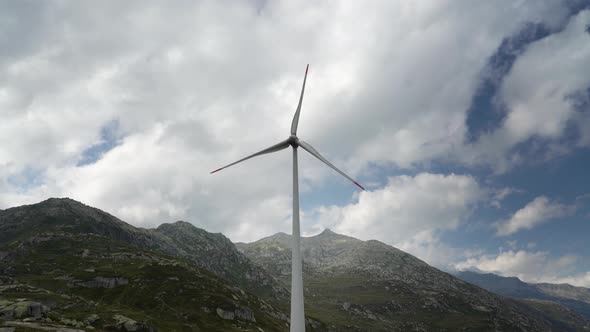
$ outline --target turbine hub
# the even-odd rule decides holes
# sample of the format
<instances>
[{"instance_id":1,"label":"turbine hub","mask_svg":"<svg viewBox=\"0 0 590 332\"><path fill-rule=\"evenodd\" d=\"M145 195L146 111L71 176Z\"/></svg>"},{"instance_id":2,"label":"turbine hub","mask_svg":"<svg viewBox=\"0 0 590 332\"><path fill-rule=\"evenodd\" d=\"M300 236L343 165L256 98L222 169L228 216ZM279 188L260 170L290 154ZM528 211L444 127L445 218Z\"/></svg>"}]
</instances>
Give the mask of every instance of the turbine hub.
<instances>
[{"instance_id":1,"label":"turbine hub","mask_svg":"<svg viewBox=\"0 0 590 332\"><path fill-rule=\"evenodd\" d=\"M299 140L296 135L292 135L287 139L287 143L289 143L293 148L297 148L299 145Z\"/></svg>"}]
</instances>

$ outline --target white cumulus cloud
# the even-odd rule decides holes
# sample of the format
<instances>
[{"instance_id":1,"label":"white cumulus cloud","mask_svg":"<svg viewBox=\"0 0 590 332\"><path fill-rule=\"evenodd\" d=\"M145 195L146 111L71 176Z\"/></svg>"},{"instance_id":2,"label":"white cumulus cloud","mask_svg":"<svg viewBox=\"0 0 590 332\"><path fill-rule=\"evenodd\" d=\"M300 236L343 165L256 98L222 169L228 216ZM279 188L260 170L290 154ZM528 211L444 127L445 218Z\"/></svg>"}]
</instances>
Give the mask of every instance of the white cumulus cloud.
<instances>
[{"instance_id":1,"label":"white cumulus cloud","mask_svg":"<svg viewBox=\"0 0 590 332\"><path fill-rule=\"evenodd\" d=\"M466 222L473 209L487 194L474 178L468 175L419 173L415 176L403 176L391 177L385 187L371 191L361 192L357 202L343 206L324 206L317 209L313 217L316 222L315 228L330 228L340 233L353 235L362 239L376 239L394 245L434 264L442 265L450 259L449 255L454 256L456 250L439 242L437 236L438 231L451 230Z\"/></svg>"},{"instance_id":2,"label":"white cumulus cloud","mask_svg":"<svg viewBox=\"0 0 590 332\"><path fill-rule=\"evenodd\" d=\"M484 254L468 258L452 266L457 270L474 270L482 272L489 272L508 277L514 276L526 282L530 282L537 283L541 282L560 283L569 283L576 286L590 287L590 272L576 272L577 265L579 258L575 255L567 254L556 257L545 251L509 250L492 255L488 254Z\"/></svg>"},{"instance_id":3,"label":"white cumulus cloud","mask_svg":"<svg viewBox=\"0 0 590 332\"><path fill-rule=\"evenodd\" d=\"M538 225L552 220L557 218L569 215L574 212L575 208L574 206L570 206L551 201L546 196L539 196L522 208L517 211L507 220L500 222L497 226L497 235L504 236L510 235L522 230L532 229L534 227Z\"/></svg>"},{"instance_id":4,"label":"white cumulus cloud","mask_svg":"<svg viewBox=\"0 0 590 332\"><path fill-rule=\"evenodd\" d=\"M208 230L228 234L233 240L250 241L277 231L289 231L290 156L288 152L265 156L211 177L209 171L286 138L298 97L305 63L312 63L298 133L346 172L356 177L373 175L373 166L412 168L442 158L463 161L466 113L486 62L504 39L518 31L525 22L542 22L555 27L566 17L563 4L554 1L494 2L479 3L448 1L316 2L227 2L211 1L164 3L138 1L86 3L74 2L3 2L0 6L0 30L3 36L0 54L0 208L37 202L51 196L69 196L110 212L137 226L151 226L181 218ZM342 208L326 208L326 215L346 216L340 228L361 238L373 235L351 221L367 218L399 245L406 243L433 243L436 230L453 229L469 214L482 191L474 178L464 175L423 175L393 178L386 187L360 194L358 203ZM88 165L78 166L87 149L101 142L101 130L117 121L119 144ZM310 191L323 185L334 173L317 163L301 159L302 188ZM574 38L564 40L562 45L584 48L575 29ZM562 53L545 52L555 69ZM524 92L514 105L537 101ZM386 206L376 211L364 208L378 204ZM568 59L582 65L585 59ZM389 220L401 228L387 227Z\"/></svg>"},{"instance_id":5,"label":"white cumulus cloud","mask_svg":"<svg viewBox=\"0 0 590 332\"><path fill-rule=\"evenodd\" d=\"M590 36L586 31L590 16L590 10L584 10L571 19L563 30L533 43L519 56L502 84L498 98L508 107L506 117L498 128L481 136L470 153L464 153L480 162L492 164L498 172L505 172L514 165L534 159L541 161L554 158L569 152L576 147L590 146L590 113L575 108L580 101L573 97L578 95L587 100L587 90L590 85L590 77L585 69L590 68ZM581 134L576 138L566 142L559 141L575 127ZM532 152L521 151L515 147L533 139Z\"/></svg>"},{"instance_id":6,"label":"white cumulus cloud","mask_svg":"<svg viewBox=\"0 0 590 332\"><path fill-rule=\"evenodd\" d=\"M495 255L484 255L477 257L470 258L455 265L458 270L464 270L472 268L476 268L482 271L493 272L509 276L517 276L525 280L532 280L530 276L544 270L553 270L553 267L559 266L563 267L575 263L575 258L572 256L563 256L566 257L556 261L549 261L549 253L541 251L531 252L523 250L508 250Z\"/></svg>"}]
</instances>

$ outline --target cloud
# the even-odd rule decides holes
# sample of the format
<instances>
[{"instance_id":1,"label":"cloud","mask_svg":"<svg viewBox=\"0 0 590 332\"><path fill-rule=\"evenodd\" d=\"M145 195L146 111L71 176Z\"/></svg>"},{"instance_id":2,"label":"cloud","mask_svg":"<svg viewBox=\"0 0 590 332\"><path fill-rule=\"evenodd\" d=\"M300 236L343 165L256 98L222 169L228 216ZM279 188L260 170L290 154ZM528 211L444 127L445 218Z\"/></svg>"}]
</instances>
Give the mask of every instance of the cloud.
<instances>
[{"instance_id":1,"label":"cloud","mask_svg":"<svg viewBox=\"0 0 590 332\"><path fill-rule=\"evenodd\" d=\"M293 109L300 82L301 69L306 62L313 62L301 128L309 132L317 143L348 158L353 153L334 144L334 132L348 132L342 138L355 149L363 167L370 161L392 162L405 166L444 155L461 135L465 107L481 66L503 37L517 29L524 20L550 20L563 15L554 5L515 6L512 18L494 6L469 6L454 4L428 4L382 3L369 6L337 3L305 6L308 10L300 10L299 3L268 3L262 7L247 3L231 6L206 1L198 4L167 6L130 2L124 6L104 4L91 7L78 4L60 4L31 7L11 6L3 11L10 28L21 32L19 39L10 39L1 56L4 111L12 115L2 125L3 140L20 133L20 139L0 157L14 169L33 164L46 166L71 163L84 150L100 141L100 130L106 123L119 119L123 133L148 130L153 123L191 116L208 125L215 124L216 138L222 140L240 124L253 125L264 119L277 128L286 129L285 113L276 110ZM447 63L441 67L438 54L447 54ZM478 46L462 52L465 43ZM380 22L395 22L395 29ZM35 22L22 28L19 22ZM31 17L19 21L10 17ZM299 12L296 18L289 13Z\"/></svg>"},{"instance_id":2,"label":"cloud","mask_svg":"<svg viewBox=\"0 0 590 332\"><path fill-rule=\"evenodd\" d=\"M242 2L230 5L216 1L182 2L174 5L128 1L123 4L106 2L91 5L74 2L47 3L42 5L2 4L0 21L7 36L19 36L0 40L0 208L39 201L51 196L69 196L113 213L131 223L147 227L182 218L208 230L227 233L233 240L250 241L277 231L289 231L290 155L286 151L257 159L210 177L208 171L286 138L298 96L305 63L311 63L299 134L346 172L354 176L371 177L374 166L413 168L441 159L463 162L466 112L485 63L504 38L517 32L523 23L531 21L558 26L567 16L560 3L535 1L476 4L447 1L428 2L377 2L369 4L353 2ZM454 229L471 210L480 189L473 177L454 175L422 175L408 178L395 177L387 187L360 194L357 206L361 209L392 195L411 210L385 205L403 231L386 227L396 242L432 243L432 230ZM335 176L323 166L302 159L300 172L305 190L318 189ZM105 140L104 127L118 123L116 138ZM423 200L441 215L423 211L411 197ZM342 229L358 232L355 236L370 235L350 223ZM11 179L27 178L26 174L36 174L26 187ZM373 212L346 210L348 218ZM421 194L421 185L441 196ZM571 48L578 41L577 37L562 43ZM396 184L405 188L404 196L395 193ZM546 52L547 59L566 54ZM583 66L585 59L569 59ZM94 146L100 151L87 158Z\"/></svg>"},{"instance_id":3,"label":"cloud","mask_svg":"<svg viewBox=\"0 0 590 332\"><path fill-rule=\"evenodd\" d=\"M589 272L585 272L573 274L565 276L552 279L551 278L548 282L560 284L565 283L576 286L590 288L590 270Z\"/></svg>"},{"instance_id":4,"label":"cloud","mask_svg":"<svg viewBox=\"0 0 590 332\"><path fill-rule=\"evenodd\" d=\"M439 242L437 235L440 231L453 230L466 221L475 206L487 195L474 178L466 175L421 173L415 176L399 176L389 178L386 187L377 190L361 192L356 202L343 206L322 206L314 211L315 228L329 228L344 234L349 234L362 239L376 239L394 245L434 264L446 264L449 260L448 254L456 250Z\"/></svg>"},{"instance_id":5,"label":"cloud","mask_svg":"<svg viewBox=\"0 0 590 332\"><path fill-rule=\"evenodd\" d=\"M571 96L584 94L590 86L590 79L580 68L590 68L590 45L585 28L590 17L590 10L585 10L580 12L569 21L562 31L550 35L531 44L516 60L513 67L504 80L497 99L505 105L507 113L499 128L481 135L470 151L468 147L463 155L474 162L493 165L497 172L505 172L513 166L528 161L544 161L571 152L574 148L588 146L588 126L590 113L579 111L577 104L579 100ZM572 140L566 136L573 130L579 131L580 135Z\"/></svg>"},{"instance_id":6,"label":"cloud","mask_svg":"<svg viewBox=\"0 0 590 332\"><path fill-rule=\"evenodd\" d=\"M548 222L552 220L572 214L575 210L575 206L570 206L550 201L546 196L539 196L525 206L514 213L510 219L500 222L497 226L497 235L501 236L505 236L513 234L521 230L526 230L531 229L540 224Z\"/></svg>"},{"instance_id":7,"label":"cloud","mask_svg":"<svg viewBox=\"0 0 590 332\"><path fill-rule=\"evenodd\" d=\"M458 270L467 270L474 269L485 272L490 272L505 276L515 276L526 282L551 282L567 276L575 271L576 265L578 258L574 255L565 255L554 258L548 252L542 251L511 250L501 252L496 255L481 255L478 257L469 258L461 262L454 264L454 268Z\"/></svg>"}]
</instances>

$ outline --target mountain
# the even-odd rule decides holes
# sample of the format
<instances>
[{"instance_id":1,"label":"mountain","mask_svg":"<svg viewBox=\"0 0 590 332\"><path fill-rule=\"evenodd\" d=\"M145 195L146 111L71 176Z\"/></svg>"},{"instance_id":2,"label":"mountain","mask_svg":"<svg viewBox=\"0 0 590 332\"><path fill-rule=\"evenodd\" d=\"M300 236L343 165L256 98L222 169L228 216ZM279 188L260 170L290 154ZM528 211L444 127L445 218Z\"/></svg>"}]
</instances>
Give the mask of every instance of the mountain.
<instances>
[{"instance_id":1,"label":"mountain","mask_svg":"<svg viewBox=\"0 0 590 332\"><path fill-rule=\"evenodd\" d=\"M179 221L171 224L166 223L161 225L151 232L164 241L157 248L167 253L184 258L199 266L208 270L257 295L278 297L283 300L289 299L289 292L262 268L252 263L246 256L239 252L233 243L226 237L219 233L215 234L198 228L187 222Z\"/></svg>"},{"instance_id":2,"label":"mountain","mask_svg":"<svg viewBox=\"0 0 590 332\"><path fill-rule=\"evenodd\" d=\"M142 331L238 331L279 330L284 329L288 320L283 310L274 307L272 301L265 301L242 285L274 294L280 300L286 291L279 287L271 287L276 281L238 252L231 242L221 234L212 234L185 223L166 224L156 229L143 229L134 227L109 214L70 199L50 199L39 203L0 211L0 324L40 329L63 326L103 330Z\"/></svg>"},{"instance_id":3,"label":"mountain","mask_svg":"<svg viewBox=\"0 0 590 332\"><path fill-rule=\"evenodd\" d=\"M470 330L477 331L583 331L585 327L590 328L590 322L573 313L570 317L560 316L558 320L544 311L524 303L497 296L434 268L413 256L376 240L363 241L326 230L319 235L303 238L301 242L303 259L306 312L310 317L331 325L340 324L340 330L395 331L411 331L415 330L438 331ZM252 243L236 243L237 248L254 262L262 266L286 286L290 284L290 235L279 233Z\"/></svg>"},{"instance_id":4,"label":"mountain","mask_svg":"<svg viewBox=\"0 0 590 332\"><path fill-rule=\"evenodd\" d=\"M40 203L0 211L0 244L17 241L44 231L58 231L70 234L94 234L107 237L111 239L181 257L255 294L266 294L275 293L283 297L287 296L288 291L277 284L273 277L257 266L252 264L247 257L238 252L230 240L221 234L213 234L193 226L192 224L180 221L172 224L163 224L155 229L136 228L105 212L68 198L60 199L51 198Z\"/></svg>"},{"instance_id":5,"label":"mountain","mask_svg":"<svg viewBox=\"0 0 590 332\"><path fill-rule=\"evenodd\" d=\"M515 277L504 277L490 273L485 274L468 271L456 272L456 277L495 293L505 296L524 299L530 299L550 301L560 304L574 311L590 320L590 289L582 287L576 287L568 284L532 283L526 283Z\"/></svg>"},{"instance_id":6,"label":"mountain","mask_svg":"<svg viewBox=\"0 0 590 332\"><path fill-rule=\"evenodd\" d=\"M0 328L10 327L25 331L49 330L96 331L288 331L290 268L290 236L282 233L251 243L232 244L225 236L208 232L185 222L163 224L154 229L136 228L105 212L69 199L49 199L41 203L0 210ZM307 331L584 331L587 321L553 303L530 304L498 296L431 267L413 256L378 241L363 241L327 230L316 236L302 239L303 249Z\"/></svg>"},{"instance_id":7,"label":"mountain","mask_svg":"<svg viewBox=\"0 0 590 332\"><path fill-rule=\"evenodd\" d=\"M535 287L543 292L548 295L555 297L567 299L590 303L590 289L583 287L578 287L567 284L536 283L538 284L534 284Z\"/></svg>"},{"instance_id":8,"label":"mountain","mask_svg":"<svg viewBox=\"0 0 590 332\"><path fill-rule=\"evenodd\" d=\"M551 300L552 297L544 293L533 284L526 283L515 277L502 277L496 274L488 273L483 274L470 271L461 271L454 274L458 277L458 278L498 294L505 296L519 298L527 298L545 300Z\"/></svg>"}]
</instances>

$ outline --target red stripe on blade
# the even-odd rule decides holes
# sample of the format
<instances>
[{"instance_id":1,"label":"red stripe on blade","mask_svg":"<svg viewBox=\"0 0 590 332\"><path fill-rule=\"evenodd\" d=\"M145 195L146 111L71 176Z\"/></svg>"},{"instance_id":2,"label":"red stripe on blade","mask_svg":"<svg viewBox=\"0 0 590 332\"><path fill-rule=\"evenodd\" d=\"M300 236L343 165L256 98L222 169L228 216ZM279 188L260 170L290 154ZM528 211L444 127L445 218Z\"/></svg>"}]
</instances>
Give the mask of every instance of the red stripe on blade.
<instances>
[{"instance_id":1,"label":"red stripe on blade","mask_svg":"<svg viewBox=\"0 0 590 332\"><path fill-rule=\"evenodd\" d=\"M364 190L366 189L357 182L355 180L354 183L356 185L363 190Z\"/></svg>"},{"instance_id":2,"label":"red stripe on blade","mask_svg":"<svg viewBox=\"0 0 590 332\"><path fill-rule=\"evenodd\" d=\"M309 64L307 64L306 71L305 75L306 74L307 76L309 65Z\"/></svg>"},{"instance_id":3,"label":"red stripe on blade","mask_svg":"<svg viewBox=\"0 0 590 332\"><path fill-rule=\"evenodd\" d=\"M209 173L211 174L215 173L223 169L224 168L221 168L217 169Z\"/></svg>"}]
</instances>

